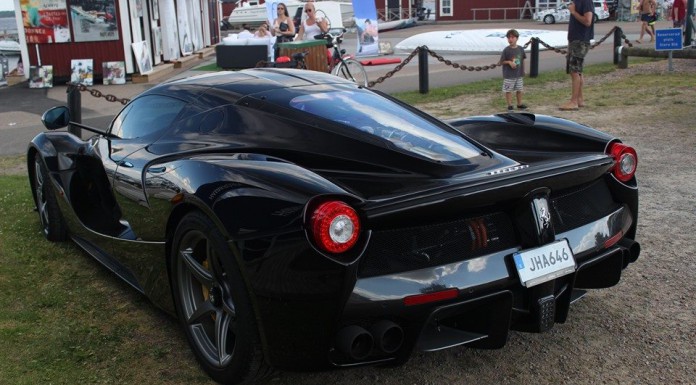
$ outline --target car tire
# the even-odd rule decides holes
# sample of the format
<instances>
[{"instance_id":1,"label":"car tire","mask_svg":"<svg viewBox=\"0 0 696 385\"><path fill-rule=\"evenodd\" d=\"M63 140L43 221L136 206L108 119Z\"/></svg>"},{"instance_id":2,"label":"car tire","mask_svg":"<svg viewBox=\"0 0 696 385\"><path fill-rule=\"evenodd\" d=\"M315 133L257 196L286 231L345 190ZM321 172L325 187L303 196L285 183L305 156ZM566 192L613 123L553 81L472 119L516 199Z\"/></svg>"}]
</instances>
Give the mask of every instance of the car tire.
<instances>
[{"instance_id":1,"label":"car tire","mask_svg":"<svg viewBox=\"0 0 696 385\"><path fill-rule=\"evenodd\" d=\"M202 213L195 211L184 216L178 225L174 234L170 259L170 268L172 287L177 316L197 360L207 374L216 381L226 384L240 384L253 383L271 374L271 369L264 361L258 328L248 292L238 265L223 235L212 221Z\"/></svg>"},{"instance_id":2,"label":"car tire","mask_svg":"<svg viewBox=\"0 0 696 385\"><path fill-rule=\"evenodd\" d=\"M55 193L51 185L50 175L46 166L42 158L39 154L35 154L34 159L34 166L31 177L31 184L34 201L41 222L42 232L45 238L52 242L58 242L67 240L67 226L60 211Z\"/></svg>"},{"instance_id":3,"label":"car tire","mask_svg":"<svg viewBox=\"0 0 696 385\"><path fill-rule=\"evenodd\" d=\"M597 23L599 20L599 18L597 14L595 13L593 13L593 23Z\"/></svg>"},{"instance_id":4,"label":"car tire","mask_svg":"<svg viewBox=\"0 0 696 385\"><path fill-rule=\"evenodd\" d=\"M553 24L555 23L555 19L554 16L550 15L546 15L543 19L544 23L547 24Z\"/></svg>"}]
</instances>

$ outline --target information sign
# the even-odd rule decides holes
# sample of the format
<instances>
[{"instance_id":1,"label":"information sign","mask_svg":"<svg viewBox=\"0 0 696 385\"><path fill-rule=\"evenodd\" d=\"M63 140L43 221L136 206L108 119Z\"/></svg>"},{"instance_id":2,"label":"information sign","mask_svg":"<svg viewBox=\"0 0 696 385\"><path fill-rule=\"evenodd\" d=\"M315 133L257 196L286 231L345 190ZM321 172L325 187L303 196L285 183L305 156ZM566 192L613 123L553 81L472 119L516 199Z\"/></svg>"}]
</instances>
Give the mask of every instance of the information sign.
<instances>
[{"instance_id":1,"label":"information sign","mask_svg":"<svg viewBox=\"0 0 696 385\"><path fill-rule=\"evenodd\" d=\"M655 50L658 51L683 50L683 41L682 30L679 28L670 28L668 29L660 29L656 30L656 41Z\"/></svg>"}]
</instances>

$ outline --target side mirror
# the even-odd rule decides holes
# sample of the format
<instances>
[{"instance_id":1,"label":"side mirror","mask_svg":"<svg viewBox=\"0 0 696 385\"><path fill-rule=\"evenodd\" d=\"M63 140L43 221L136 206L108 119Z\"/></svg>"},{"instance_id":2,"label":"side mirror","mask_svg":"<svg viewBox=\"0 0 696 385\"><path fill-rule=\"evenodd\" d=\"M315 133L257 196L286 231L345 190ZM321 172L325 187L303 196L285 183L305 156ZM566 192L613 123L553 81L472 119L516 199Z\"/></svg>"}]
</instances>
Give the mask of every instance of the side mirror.
<instances>
[{"instance_id":1,"label":"side mirror","mask_svg":"<svg viewBox=\"0 0 696 385\"><path fill-rule=\"evenodd\" d=\"M71 118L70 113L68 108L64 106L57 106L59 107L54 107L48 110L43 114L41 119L44 126L49 130L54 130L66 127L69 123Z\"/></svg>"}]
</instances>

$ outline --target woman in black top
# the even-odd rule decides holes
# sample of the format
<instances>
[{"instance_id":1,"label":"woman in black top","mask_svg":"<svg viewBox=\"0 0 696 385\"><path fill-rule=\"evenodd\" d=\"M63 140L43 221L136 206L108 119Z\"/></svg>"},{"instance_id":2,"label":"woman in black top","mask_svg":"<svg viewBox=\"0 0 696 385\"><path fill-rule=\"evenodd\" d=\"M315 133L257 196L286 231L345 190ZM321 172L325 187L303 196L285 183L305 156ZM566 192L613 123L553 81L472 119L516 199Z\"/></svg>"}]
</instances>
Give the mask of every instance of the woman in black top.
<instances>
[{"instance_id":1,"label":"woman in black top","mask_svg":"<svg viewBox=\"0 0 696 385\"><path fill-rule=\"evenodd\" d=\"M272 36L276 36L276 44L274 54L275 60L279 55L279 49L277 45L279 43L293 41L295 34L295 27L293 21L290 17L286 5L283 3L278 3L277 8L277 17L273 22L273 27L270 31Z\"/></svg>"}]
</instances>

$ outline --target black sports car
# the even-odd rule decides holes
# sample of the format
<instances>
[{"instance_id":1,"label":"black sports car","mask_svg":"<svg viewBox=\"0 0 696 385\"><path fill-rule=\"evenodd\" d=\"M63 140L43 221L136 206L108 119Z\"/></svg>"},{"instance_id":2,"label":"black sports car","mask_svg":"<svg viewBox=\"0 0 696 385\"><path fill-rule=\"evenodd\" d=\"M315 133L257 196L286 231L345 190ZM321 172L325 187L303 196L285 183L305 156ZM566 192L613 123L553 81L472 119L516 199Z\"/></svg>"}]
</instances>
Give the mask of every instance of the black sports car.
<instances>
[{"instance_id":1,"label":"black sports car","mask_svg":"<svg viewBox=\"0 0 696 385\"><path fill-rule=\"evenodd\" d=\"M265 68L200 76L162 84L143 93L128 103L105 131L80 126L97 134L85 142L65 130L37 134L28 148L29 177L44 234L50 241L72 240L164 310L176 315L200 364L210 376L221 383L253 382L273 368L303 368L404 363L414 349L433 351L462 344L480 348L503 347L510 329L540 333L567 319L570 304L584 294L583 289L615 286L624 268L639 257L640 245L635 241L638 206L635 151L616 138L568 120L542 115L512 113L441 121L391 97L330 75L311 71ZM68 108L56 107L43 114L44 125L51 130L71 125Z\"/></svg>"}]
</instances>

